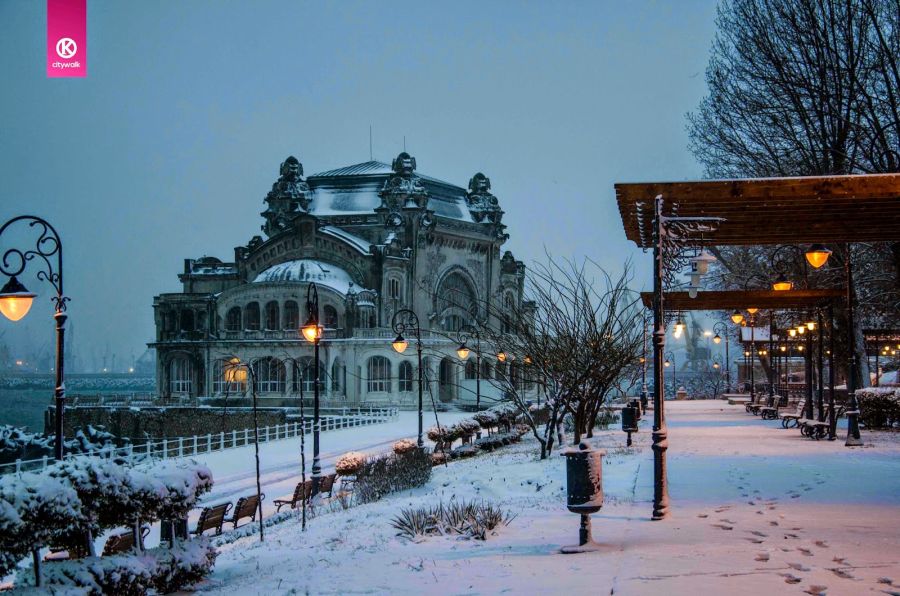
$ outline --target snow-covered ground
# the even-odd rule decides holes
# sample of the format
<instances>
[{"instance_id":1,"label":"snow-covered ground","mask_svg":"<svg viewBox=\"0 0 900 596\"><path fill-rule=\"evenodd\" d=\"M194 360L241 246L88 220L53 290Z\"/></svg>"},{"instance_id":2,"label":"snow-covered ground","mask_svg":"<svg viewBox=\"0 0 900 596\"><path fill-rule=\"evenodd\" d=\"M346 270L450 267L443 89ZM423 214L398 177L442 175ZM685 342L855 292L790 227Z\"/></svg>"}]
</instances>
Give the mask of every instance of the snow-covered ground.
<instances>
[{"instance_id":1,"label":"snow-covered ground","mask_svg":"<svg viewBox=\"0 0 900 596\"><path fill-rule=\"evenodd\" d=\"M652 456L647 418L631 449L624 448L624 434L615 430L600 433L594 442L608 449L604 464L605 507L593 517L594 538L605 546L599 553L559 555L560 547L577 542L578 517L565 510L565 461L558 455L539 461L533 440L436 469L429 485L371 504L316 516L303 534L293 518L268 529L265 544L250 536L223 546L214 575L201 589L223 594L335 593L448 594L498 593L611 594L900 594L900 436L895 433L864 433L865 448L847 449L842 442L816 442L745 413L742 407L712 401L667 403L670 425L669 474L673 516L667 521L651 522ZM414 542L396 537L389 521L401 508L452 499L475 498L498 503L518 516L485 542L434 537Z\"/></svg>"}]
</instances>

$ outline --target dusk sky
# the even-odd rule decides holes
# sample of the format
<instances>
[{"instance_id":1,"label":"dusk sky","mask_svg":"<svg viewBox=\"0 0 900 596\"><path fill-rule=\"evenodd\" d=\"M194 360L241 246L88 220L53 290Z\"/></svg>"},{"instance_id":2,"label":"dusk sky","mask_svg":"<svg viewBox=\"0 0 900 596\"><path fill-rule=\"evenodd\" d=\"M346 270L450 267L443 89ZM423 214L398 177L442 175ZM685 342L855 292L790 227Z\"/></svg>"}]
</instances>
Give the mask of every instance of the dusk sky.
<instances>
[{"instance_id":1,"label":"dusk sky","mask_svg":"<svg viewBox=\"0 0 900 596\"><path fill-rule=\"evenodd\" d=\"M703 172L688 151L685 118L706 92L704 73L714 32L715 2L430 2L160 1L88 1L88 78L53 79L45 77L46 5L45 0L0 0L0 48L5 71L0 100L0 220L27 213L45 217L59 229L65 248L65 280L77 348L87 367L107 350L128 363L153 339L152 296L178 290L183 259L211 255L231 261L234 248L260 233L262 203L285 156L296 155L308 174L369 160L369 127L374 128L374 158L388 162L405 147L417 158L419 172L464 186L477 170L490 176L511 236L505 247L528 264L548 251L558 257L593 258L614 272L634 258L637 287L649 287L650 259L625 240L614 198L614 182L695 179ZM0 329L10 347L53 345L49 287L30 270L20 279L40 296L32 313L16 327L3 318Z\"/></svg>"}]
</instances>

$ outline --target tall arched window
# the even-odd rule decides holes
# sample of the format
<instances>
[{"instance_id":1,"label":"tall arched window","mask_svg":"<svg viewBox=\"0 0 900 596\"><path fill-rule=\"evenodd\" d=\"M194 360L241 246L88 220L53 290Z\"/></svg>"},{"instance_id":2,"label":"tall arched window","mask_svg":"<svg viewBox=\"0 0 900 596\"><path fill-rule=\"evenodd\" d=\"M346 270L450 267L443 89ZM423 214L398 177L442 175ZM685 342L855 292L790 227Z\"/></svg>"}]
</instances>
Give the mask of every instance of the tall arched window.
<instances>
[{"instance_id":1,"label":"tall arched window","mask_svg":"<svg viewBox=\"0 0 900 596\"><path fill-rule=\"evenodd\" d=\"M437 304L438 312L441 313L450 308L454 308L459 309L465 313L474 314L477 310L476 295L470 284L462 274L458 272L452 272L445 277L441 282L437 292Z\"/></svg>"},{"instance_id":2,"label":"tall arched window","mask_svg":"<svg viewBox=\"0 0 900 596\"><path fill-rule=\"evenodd\" d=\"M477 377L476 363L474 359L470 359L466 361L465 372L465 379L469 380L474 379Z\"/></svg>"},{"instance_id":3,"label":"tall arched window","mask_svg":"<svg viewBox=\"0 0 900 596\"><path fill-rule=\"evenodd\" d=\"M257 382L257 390L261 393L285 393L285 368L282 362L274 358L267 357L256 361L253 365Z\"/></svg>"},{"instance_id":4,"label":"tall arched window","mask_svg":"<svg viewBox=\"0 0 900 596\"><path fill-rule=\"evenodd\" d=\"M367 367L367 392L390 392L391 388L391 367L390 362L385 356L374 356L369 359Z\"/></svg>"},{"instance_id":5,"label":"tall arched window","mask_svg":"<svg viewBox=\"0 0 900 596\"><path fill-rule=\"evenodd\" d=\"M241 367L226 367L226 364L221 360L217 360L213 365L213 392L220 395L224 394L235 395L240 395L246 393L247 385L247 372L245 368Z\"/></svg>"},{"instance_id":6,"label":"tall arched window","mask_svg":"<svg viewBox=\"0 0 900 596\"><path fill-rule=\"evenodd\" d=\"M312 358L306 357L299 362L300 379L302 390L305 396L312 395L315 389L315 375L316 373ZM326 369L323 363L319 360L319 373L320 387L326 387L327 373ZM295 391L298 389L295 386Z\"/></svg>"},{"instance_id":7,"label":"tall arched window","mask_svg":"<svg viewBox=\"0 0 900 596\"><path fill-rule=\"evenodd\" d=\"M344 386L344 379L345 365L339 358L334 360L331 370L331 393L342 393Z\"/></svg>"},{"instance_id":8,"label":"tall arched window","mask_svg":"<svg viewBox=\"0 0 900 596\"><path fill-rule=\"evenodd\" d=\"M399 366L399 371L398 375L399 381L398 392L409 392L413 391L413 369L412 364L408 361L402 361Z\"/></svg>"},{"instance_id":9,"label":"tall arched window","mask_svg":"<svg viewBox=\"0 0 900 596\"><path fill-rule=\"evenodd\" d=\"M481 366L481 377L484 379L490 379L492 375L491 366L490 362L486 359L482 359Z\"/></svg>"},{"instance_id":10,"label":"tall arched window","mask_svg":"<svg viewBox=\"0 0 900 596\"><path fill-rule=\"evenodd\" d=\"M279 310L279 305L277 301L270 301L266 303L265 310L265 330L278 330L280 321Z\"/></svg>"},{"instance_id":11,"label":"tall arched window","mask_svg":"<svg viewBox=\"0 0 900 596\"><path fill-rule=\"evenodd\" d=\"M337 328L338 324L338 315L337 311L335 307L331 305L325 305L323 311L324 314L323 323L325 327L333 329Z\"/></svg>"},{"instance_id":12,"label":"tall arched window","mask_svg":"<svg viewBox=\"0 0 900 596\"><path fill-rule=\"evenodd\" d=\"M259 303L254 301L247 304L244 310L244 330L260 330L260 310Z\"/></svg>"},{"instance_id":13,"label":"tall arched window","mask_svg":"<svg viewBox=\"0 0 900 596\"><path fill-rule=\"evenodd\" d=\"M299 310L298 303L293 300L287 300L284 305L284 324L283 328L286 330L295 330L299 329Z\"/></svg>"},{"instance_id":14,"label":"tall arched window","mask_svg":"<svg viewBox=\"0 0 900 596\"><path fill-rule=\"evenodd\" d=\"M441 401L448 401L452 400L455 393L455 388L456 378L454 362L449 358L445 358L441 360L439 367L439 394Z\"/></svg>"},{"instance_id":15,"label":"tall arched window","mask_svg":"<svg viewBox=\"0 0 900 596\"><path fill-rule=\"evenodd\" d=\"M191 393L193 384L193 365L190 359L185 356L177 356L171 361L169 370L170 388L170 393Z\"/></svg>"},{"instance_id":16,"label":"tall arched window","mask_svg":"<svg viewBox=\"0 0 900 596\"><path fill-rule=\"evenodd\" d=\"M180 313L180 331L195 331L195 323L194 312L189 309L182 309Z\"/></svg>"},{"instance_id":17,"label":"tall arched window","mask_svg":"<svg viewBox=\"0 0 900 596\"><path fill-rule=\"evenodd\" d=\"M241 321L242 315L240 306L234 306L228 310L226 315L225 330L231 332L236 332L241 330Z\"/></svg>"}]
</instances>

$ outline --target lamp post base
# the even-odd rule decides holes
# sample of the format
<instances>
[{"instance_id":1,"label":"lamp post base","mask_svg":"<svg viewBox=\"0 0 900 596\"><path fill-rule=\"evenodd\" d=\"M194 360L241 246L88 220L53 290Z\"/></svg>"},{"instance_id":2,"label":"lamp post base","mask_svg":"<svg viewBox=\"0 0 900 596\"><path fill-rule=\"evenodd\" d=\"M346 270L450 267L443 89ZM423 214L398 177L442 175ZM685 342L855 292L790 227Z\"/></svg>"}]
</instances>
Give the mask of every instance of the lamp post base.
<instances>
[{"instance_id":1,"label":"lamp post base","mask_svg":"<svg viewBox=\"0 0 900 596\"><path fill-rule=\"evenodd\" d=\"M591 523L591 518L589 514L581 514L581 521L579 533L579 544L575 545L562 547L559 551L563 554L575 554L589 552L596 552L603 549L603 545L594 542L592 538Z\"/></svg>"},{"instance_id":2,"label":"lamp post base","mask_svg":"<svg viewBox=\"0 0 900 596\"><path fill-rule=\"evenodd\" d=\"M848 430L845 446L851 447L854 446L862 446L863 444L860 434L858 416L858 411L854 412L847 412Z\"/></svg>"}]
</instances>

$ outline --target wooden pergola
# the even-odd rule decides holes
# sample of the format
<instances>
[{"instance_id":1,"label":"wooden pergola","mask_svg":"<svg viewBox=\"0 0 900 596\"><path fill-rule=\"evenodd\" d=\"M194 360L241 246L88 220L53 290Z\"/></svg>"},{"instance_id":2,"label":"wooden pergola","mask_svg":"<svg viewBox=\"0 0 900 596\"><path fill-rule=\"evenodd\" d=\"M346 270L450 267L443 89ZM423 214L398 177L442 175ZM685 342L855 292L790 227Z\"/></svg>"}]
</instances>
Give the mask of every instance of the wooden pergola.
<instances>
[{"instance_id":1,"label":"wooden pergola","mask_svg":"<svg viewBox=\"0 0 900 596\"><path fill-rule=\"evenodd\" d=\"M761 310L784 310L821 308L844 298L844 292L837 289L813 289L807 290L773 291L743 290L729 291L700 291L694 299L685 291L664 292L664 300L667 311L691 311L742 310L752 306ZM653 292L641 292L641 301L647 309L653 308Z\"/></svg>"},{"instance_id":2,"label":"wooden pergola","mask_svg":"<svg viewBox=\"0 0 900 596\"><path fill-rule=\"evenodd\" d=\"M653 250L654 264L653 292L654 410L653 444L654 458L654 492L653 519L665 519L669 514L666 462L668 445L662 389L666 310L696 310L704 293L711 310L754 307L762 309L769 308L763 300L786 300L780 297L734 293L701 292L695 300L683 293L664 293L664 280L679 251L689 247L740 245L822 244L847 246L844 262L848 352L853 366L855 353L852 348L854 333L852 274L849 244L855 242L900 241L900 174L830 176L649 183L623 183L615 185L616 198L626 236L640 248ZM860 445L858 414L851 373L848 382L848 446Z\"/></svg>"}]
</instances>

